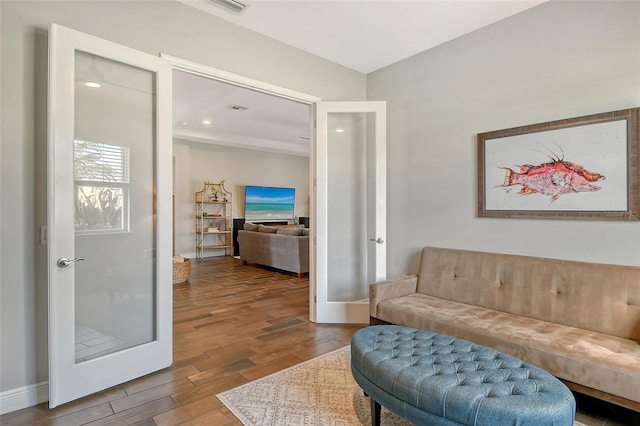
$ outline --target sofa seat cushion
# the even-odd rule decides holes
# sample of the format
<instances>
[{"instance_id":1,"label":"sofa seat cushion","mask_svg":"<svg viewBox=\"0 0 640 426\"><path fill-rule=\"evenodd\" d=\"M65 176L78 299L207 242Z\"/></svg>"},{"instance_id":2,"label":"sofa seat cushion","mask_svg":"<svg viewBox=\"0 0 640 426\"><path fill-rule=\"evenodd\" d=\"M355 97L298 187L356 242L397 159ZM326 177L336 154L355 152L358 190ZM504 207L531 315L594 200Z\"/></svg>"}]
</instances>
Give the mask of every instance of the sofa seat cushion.
<instances>
[{"instance_id":1,"label":"sofa seat cushion","mask_svg":"<svg viewBox=\"0 0 640 426\"><path fill-rule=\"evenodd\" d=\"M378 303L377 318L395 324L424 329L457 337L510 354L546 370L560 378L594 388L635 401L640 402L640 346L636 341L530 318L416 293L405 296L388 299Z\"/></svg>"}]
</instances>

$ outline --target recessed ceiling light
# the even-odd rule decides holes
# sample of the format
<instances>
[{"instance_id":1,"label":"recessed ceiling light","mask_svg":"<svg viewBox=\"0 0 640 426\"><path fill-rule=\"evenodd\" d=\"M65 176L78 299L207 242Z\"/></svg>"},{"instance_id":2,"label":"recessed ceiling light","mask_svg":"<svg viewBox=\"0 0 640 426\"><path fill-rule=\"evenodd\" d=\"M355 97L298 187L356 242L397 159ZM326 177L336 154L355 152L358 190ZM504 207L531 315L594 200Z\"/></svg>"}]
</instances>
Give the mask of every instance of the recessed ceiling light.
<instances>
[{"instance_id":1,"label":"recessed ceiling light","mask_svg":"<svg viewBox=\"0 0 640 426\"><path fill-rule=\"evenodd\" d=\"M83 84L88 87L95 88L99 88L105 80L104 76L96 64L96 56L91 54L91 62L89 66L83 73Z\"/></svg>"},{"instance_id":2,"label":"recessed ceiling light","mask_svg":"<svg viewBox=\"0 0 640 426\"><path fill-rule=\"evenodd\" d=\"M335 132L340 133L344 133L345 131L345 130L340 128L335 130L337 131Z\"/></svg>"},{"instance_id":3,"label":"recessed ceiling light","mask_svg":"<svg viewBox=\"0 0 640 426\"><path fill-rule=\"evenodd\" d=\"M209 120L204 120L203 119L202 124L208 125L211 124L211 121Z\"/></svg>"},{"instance_id":4,"label":"recessed ceiling light","mask_svg":"<svg viewBox=\"0 0 640 426\"><path fill-rule=\"evenodd\" d=\"M181 125L185 126L188 125L188 122L184 121L180 123L182 124Z\"/></svg>"}]
</instances>

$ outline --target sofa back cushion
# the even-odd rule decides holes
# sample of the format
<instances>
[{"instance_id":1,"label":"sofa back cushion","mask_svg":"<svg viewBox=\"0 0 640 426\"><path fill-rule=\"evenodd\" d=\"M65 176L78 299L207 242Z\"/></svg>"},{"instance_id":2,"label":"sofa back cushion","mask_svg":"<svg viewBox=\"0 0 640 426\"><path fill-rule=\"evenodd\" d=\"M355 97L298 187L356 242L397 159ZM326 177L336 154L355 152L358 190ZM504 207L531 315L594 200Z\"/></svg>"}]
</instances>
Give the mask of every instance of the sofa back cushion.
<instances>
[{"instance_id":1,"label":"sofa back cushion","mask_svg":"<svg viewBox=\"0 0 640 426\"><path fill-rule=\"evenodd\" d=\"M309 237L301 236L297 237L273 233L255 232L240 230L238 234L239 252L241 259L249 263L258 263L289 271L304 273L309 272Z\"/></svg>"},{"instance_id":2,"label":"sofa back cushion","mask_svg":"<svg viewBox=\"0 0 640 426\"><path fill-rule=\"evenodd\" d=\"M417 288L419 293L468 304L613 335L634 340L640 339L640 267L587 263L545 258L427 247L423 249Z\"/></svg>"}]
</instances>

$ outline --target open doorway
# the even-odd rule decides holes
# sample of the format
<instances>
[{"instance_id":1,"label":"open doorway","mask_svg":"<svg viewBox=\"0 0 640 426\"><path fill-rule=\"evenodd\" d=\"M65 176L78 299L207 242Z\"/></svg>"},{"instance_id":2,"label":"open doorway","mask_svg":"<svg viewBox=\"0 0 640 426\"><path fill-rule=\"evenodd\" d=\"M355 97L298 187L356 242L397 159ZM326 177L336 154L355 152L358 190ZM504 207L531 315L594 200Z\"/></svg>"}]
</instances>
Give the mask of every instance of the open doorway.
<instances>
[{"instance_id":1,"label":"open doorway","mask_svg":"<svg viewBox=\"0 0 640 426\"><path fill-rule=\"evenodd\" d=\"M181 177L185 189L175 188L177 233L191 234L195 217L191 195L206 180L219 181L239 170L236 156L240 151L254 155L251 165L243 169L252 173L261 172L265 182L247 182L246 176L239 177L236 182L225 187L235 193L234 217L242 217L244 210L244 190L247 185L304 187L307 195L297 196L296 203L298 210L313 216L310 228L309 273L310 281L309 294L310 320L314 322L338 322L367 323L368 310L364 292L352 292L353 287L367 288L372 273L378 281L386 276L386 106L385 101L369 102L322 102L317 98L164 55L174 66L174 75L182 71L210 82L231 85L220 92L220 98L201 101L205 107L220 102L227 109L218 109L219 118L225 122L223 111L244 114L251 110L240 102L230 101L238 88L246 89L245 96L260 94L260 101L273 101L282 103L284 109L300 107L301 126L293 135L295 142L282 142L279 135L266 144L262 133L245 135L242 141L230 142L224 138L233 132L222 132L210 139L188 132L189 122L175 115L178 126L174 127L174 154L176 158L175 177ZM339 255L340 265L331 263L333 272L328 276L329 262L328 253L334 253L334 247L349 247L347 256ZM230 120L236 132L245 131L244 126L253 127L254 121ZM216 151L213 156L200 152L180 152L200 149L206 140ZM214 125L214 118L198 117L200 127ZM290 112L279 118L282 123L292 125L294 113ZM352 223L360 231L346 235L340 230ZM336 214L335 222L340 222L342 226L329 227L329 211ZM279 111L278 107L265 107L264 112L267 118ZM329 194L345 194L337 203L329 203ZM351 192L367 196L351 197L343 190L347 181ZM338 177L336 186L328 187L328 175ZM201 96L200 90L185 97L188 102ZM274 176L294 183L269 183ZM295 177L294 157L303 171ZM178 100L173 97L177 115L181 110ZM285 163L280 162L273 155L288 157ZM180 158L188 158L194 161L181 165ZM183 132L186 143L182 145L179 132ZM285 155L280 151L285 145L290 149ZM202 170L204 174L194 175L194 170ZM356 126L342 127L352 121ZM349 149L346 157L341 148ZM353 187L353 182L362 184L357 188ZM330 295L329 289L339 290ZM346 274L351 267L353 274ZM310 126L313 116L314 128ZM354 172L359 177L353 180Z\"/></svg>"},{"instance_id":2,"label":"open doorway","mask_svg":"<svg viewBox=\"0 0 640 426\"><path fill-rule=\"evenodd\" d=\"M295 217L302 223L308 224L310 213L310 110L312 102L318 100L301 94L302 99L283 93L251 87L232 79L221 79L211 74L189 69L173 69L173 119L175 230L175 253L187 257L194 257L195 239L194 193L201 189L204 182L225 180L225 188L233 193L231 209L235 228L241 227L244 220L245 185L295 188ZM205 252L205 257L224 255L224 251L212 249ZM237 256L237 245L232 252Z\"/></svg>"}]
</instances>

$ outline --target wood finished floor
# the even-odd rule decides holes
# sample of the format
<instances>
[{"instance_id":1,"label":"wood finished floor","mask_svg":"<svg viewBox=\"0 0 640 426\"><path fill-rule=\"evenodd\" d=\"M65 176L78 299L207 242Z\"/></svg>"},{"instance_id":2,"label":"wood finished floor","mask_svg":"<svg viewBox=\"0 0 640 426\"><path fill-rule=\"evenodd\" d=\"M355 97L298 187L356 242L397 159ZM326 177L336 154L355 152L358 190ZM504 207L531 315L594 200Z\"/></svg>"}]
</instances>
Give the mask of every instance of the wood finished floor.
<instances>
[{"instance_id":1,"label":"wood finished floor","mask_svg":"<svg viewBox=\"0 0 640 426\"><path fill-rule=\"evenodd\" d=\"M192 274L188 284L174 285L174 364L169 368L51 410L44 404L0 416L0 425L115 425L240 425L239 421L217 400L216 394L305 361L349 344L352 334L362 326L348 325L315 325L308 320L308 277L299 279L296 274L276 271L253 265L243 265L241 261L227 256L192 263Z\"/></svg>"},{"instance_id":2,"label":"wood finished floor","mask_svg":"<svg viewBox=\"0 0 640 426\"><path fill-rule=\"evenodd\" d=\"M254 265L243 265L241 261L227 256L192 263L192 275L188 284L174 285L174 364L169 368L51 410L44 404L0 416L0 425L140 425L211 425L218 426L241 424L216 398L216 394L307 360L349 344L351 336L361 326L317 325L308 321L308 279ZM579 398L577 420L589 426L640 425L640 415L586 398Z\"/></svg>"}]
</instances>

